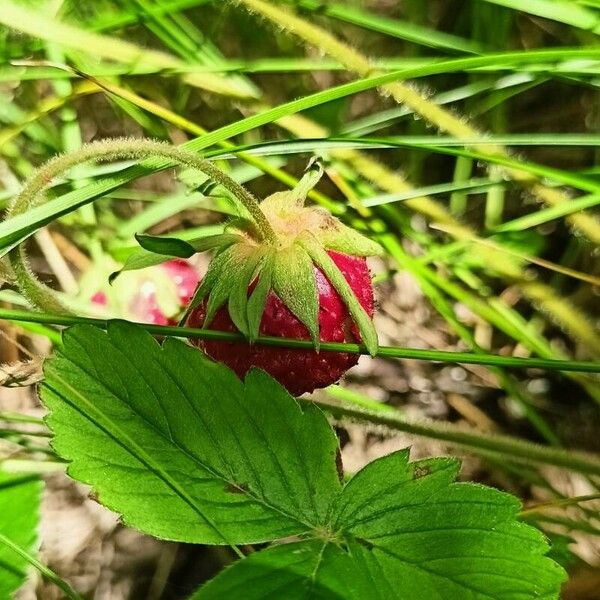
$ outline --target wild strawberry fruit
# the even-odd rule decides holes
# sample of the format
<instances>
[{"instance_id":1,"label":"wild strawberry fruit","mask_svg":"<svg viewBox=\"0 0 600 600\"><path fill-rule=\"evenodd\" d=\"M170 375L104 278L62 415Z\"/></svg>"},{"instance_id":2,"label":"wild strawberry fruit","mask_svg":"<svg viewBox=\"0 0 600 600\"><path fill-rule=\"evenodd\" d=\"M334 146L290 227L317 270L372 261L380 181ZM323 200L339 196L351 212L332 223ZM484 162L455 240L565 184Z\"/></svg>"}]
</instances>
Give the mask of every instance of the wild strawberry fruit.
<instances>
[{"instance_id":1,"label":"wild strawberry fruit","mask_svg":"<svg viewBox=\"0 0 600 600\"><path fill-rule=\"evenodd\" d=\"M343 224L324 209L304 206L306 195L322 175L321 167L312 166L293 191L275 193L258 204L249 194L242 201L250 214L250 219L237 219L227 226L224 234L198 240L192 251L216 248L216 253L186 312L185 323L190 326L242 332L249 343L194 340L209 356L228 365L242 378L251 367L258 367L269 373L295 395L333 384L357 361L357 355L340 352L319 351L320 342L339 342L362 341L373 356L377 350L377 337L372 321L374 300L371 280L365 257L381 253L379 245ZM297 339L312 339L315 350L272 347L254 343L259 334ZM176 250L185 250L177 240Z\"/></svg>"},{"instance_id":2,"label":"wild strawberry fruit","mask_svg":"<svg viewBox=\"0 0 600 600\"><path fill-rule=\"evenodd\" d=\"M284 385L294 396L333 384L350 368L358 363L358 354L306 350L196 339L195 343L214 359L227 365L241 378L253 367L260 367ZM357 342L359 334L341 297L320 269L313 267L318 293L318 323L321 342ZM308 329L271 289L267 297L259 329L260 335L299 339L310 339ZM374 300L370 274L365 258L351 256L330 251L329 255L347 281L368 316L373 316ZM217 312L211 324L211 329L236 332L236 328L226 308L222 307ZM189 314L187 324L192 327L202 327L206 320L206 300Z\"/></svg>"},{"instance_id":3,"label":"wild strawberry fruit","mask_svg":"<svg viewBox=\"0 0 600 600\"><path fill-rule=\"evenodd\" d=\"M200 279L197 270L188 262L181 259L173 259L158 265L152 266L139 273L130 272L121 276L112 287L95 291L90 298L92 303L105 308L116 316L128 318L136 321L160 325L176 325L181 312L188 304Z\"/></svg>"}]
</instances>

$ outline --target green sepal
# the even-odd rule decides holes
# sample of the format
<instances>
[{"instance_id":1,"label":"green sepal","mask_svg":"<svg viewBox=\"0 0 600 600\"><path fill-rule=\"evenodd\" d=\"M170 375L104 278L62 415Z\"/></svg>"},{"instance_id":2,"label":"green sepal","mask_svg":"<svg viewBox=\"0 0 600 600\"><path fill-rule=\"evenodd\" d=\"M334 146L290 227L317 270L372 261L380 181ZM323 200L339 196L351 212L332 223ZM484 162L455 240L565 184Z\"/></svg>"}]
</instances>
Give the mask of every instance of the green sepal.
<instances>
[{"instance_id":1,"label":"green sepal","mask_svg":"<svg viewBox=\"0 0 600 600\"><path fill-rule=\"evenodd\" d=\"M340 252L348 255L365 257L383 255L384 251L381 245L351 228L343 224L335 219L335 224L331 229L320 232L319 238L325 249Z\"/></svg>"},{"instance_id":2,"label":"green sepal","mask_svg":"<svg viewBox=\"0 0 600 600\"><path fill-rule=\"evenodd\" d=\"M274 265L272 286L274 291L291 312L307 327L316 349L318 350L320 341L318 319L319 301L313 262L307 251L301 246L297 244L293 245L277 252Z\"/></svg>"},{"instance_id":3,"label":"green sepal","mask_svg":"<svg viewBox=\"0 0 600 600\"><path fill-rule=\"evenodd\" d=\"M257 274L257 270L260 270L265 251L264 248L258 247L245 258L238 272L234 274L234 283L229 296L228 308L230 317L237 328L247 337L249 337L249 325L247 316L248 294L248 289Z\"/></svg>"},{"instance_id":4,"label":"green sepal","mask_svg":"<svg viewBox=\"0 0 600 600\"><path fill-rule=\"evenodd\" d=\"M219 264L219 273L217 279L209 293L207 302L205 320L204 318L203 328L208 328L213 320L216 313L228 300L232 292L238 284L240 278L240 274L244 273L247 265L253 260L255 255L260 252L255 246L251 246L247 244L236 244L225 251L217 257L225 256Z\"/></svg>"},{"instance_id":5,"label":"green sepal","mask_svg":"<svg viewBox=\"0 0 600 600\"><path fill-rule=\"evenodd\" d=\"M378 336L372 321L356 297L347 281L335 263L315 238L309 234L302 238L301 243L311 258L324 274L339 294L359 329L363 343L371 356L375 356L378 350Z\"/></svg>"},{"instance_id":6,"label":"green sepal","mask_svg":"<svg viewBox=\"0 0 600 600\"><path fill-rule=\"evenodd\" d=\"M269 251L264 258L259 272L257 275L258 283L248 299L247 306L248 337L252 343L258 338L260 326L268 294L271 288L273 271L275 262L275 255L273 251Z\"/></svg>"},{"instance_id":7,"label":"green sepal","mask_svg":"<svg viewBox=\"0 0 600 600\"><path fill-rule=\"evenodd\" d=\"M203 300L210 292L221 276L223 264L226 264L233 249L231 245L221 250L213 259L210 263L207 271L200 284L196 290L179 324L183 326L193 309L200 305Z\"/></svg>"},{"instance_id":8,"label":"green sepal","mask_svg":"<svg viewBox=\"0 0 600 600\"><path fill-rule=\"evenodd\" d=\"M307 194L311 191L321 178L323 174L323 169L320 163L315 160L310 163L302 177L293 189L281 192L277 192L266 198L261 203L261 208L276 211L284 211L287 209L299 208L303 206L306 199Z\"/></svg>"}]
</instances>

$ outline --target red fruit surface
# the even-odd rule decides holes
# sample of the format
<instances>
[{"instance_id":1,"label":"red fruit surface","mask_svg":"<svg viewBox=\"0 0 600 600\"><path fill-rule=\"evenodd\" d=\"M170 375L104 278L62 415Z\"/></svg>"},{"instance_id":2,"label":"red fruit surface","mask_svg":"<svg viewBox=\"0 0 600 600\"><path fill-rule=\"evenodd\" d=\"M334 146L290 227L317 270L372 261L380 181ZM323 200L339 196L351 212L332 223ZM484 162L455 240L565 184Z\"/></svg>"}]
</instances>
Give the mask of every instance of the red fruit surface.
<instances>
[{"instance_id":1,"label":"red fruit surface","mask_svg":"<svg viewBox=\"0 0 600 600\"><path fill-rule=\"evenodd\" d=\"M166 315L160 307L157 296L157 287L161 281L154 278L140 278L131 292L131 298L126 302L127 312L126 317L142 322L159 325L176 325L178 321L176 317ZM152 268L161 271L168 286L168 279L175 284L175 290L180 308L184 308L189 302L199 281L199 276L195 268L183 259L173 259ZM108 303L107 295L102 291L97 291L90 300L95 304L107 307Z\"/></svg>"},{"instance_id":2,"label":"red fruit surface","mask_svg":"<svg viewBox=\"0 0 600 600\"><path fill-rule=\"evenodd\" d=\"M290 393L296 396L335 383L350 368L358 363L358 355L347 353L280 348L236 342L207 341L195 339L191 342L200 347L214 360L225 363L241 378L253 367L261 368L285 386ZM319 314L320 340L326 342L358 342L358 332L341 298L322 272L314 267L319 296ZM260 335L300 339L310 339L308 330L291 312L272 290L268 295L260 327ZM372 318L374 307L374 297L370 274L365 258L350 256L334 252L328 252L346 279L367 314ZM229 316L225 305L216 314L209 328L224 331L238 331ZM201 327L204 322L206 305L202 303L190 315L186 324L191 327Z\"/></svg>"}]
</instances>

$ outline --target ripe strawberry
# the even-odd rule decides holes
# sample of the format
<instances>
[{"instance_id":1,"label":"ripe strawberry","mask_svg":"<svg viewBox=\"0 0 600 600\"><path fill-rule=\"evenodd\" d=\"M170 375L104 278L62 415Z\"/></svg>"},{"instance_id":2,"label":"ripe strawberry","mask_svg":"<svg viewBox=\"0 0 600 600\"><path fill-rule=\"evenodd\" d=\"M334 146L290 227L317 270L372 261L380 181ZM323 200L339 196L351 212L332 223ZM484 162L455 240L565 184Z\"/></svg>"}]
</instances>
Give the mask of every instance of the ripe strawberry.
<instances>
[{"instance_id":1,"label":"ripe strawberry","mask_svg":"<svg viewBox=\"0 0 600 600\"><path fill-rule=\"evenodd\" d=\"M305 197L323 173L319 167L310 169L294 190L276 193L259 203L247 191L233 183L236 198L247 208L248 216L231 222L222 234L188 241L142 236L136 238L145 249L162 255L189 256L195 252L215 248L216 253L186 312L183 322L190 325L242 332L250 343L228 343L217 341L194 341L212 357L227 364L241 377L253 366L264 369L283 384L295 395L334 383L357 361L357 356L341 352L319 352L319 342L362 341L372 355L376 353L378 344L373 322L373 290L365 257L380 253L381 246L341 223L322 207L304 207ZM259 334L298 339L312 339L315 350L277 348L254 344Z\"/></svg>"},{"instance_id":2,"label":"ripe strawberry","mask_svg":"<svg viewBox=\"0 0 600 600\"><path fill-rule=\"evenodd\" d=\"M137 321L160 325L176 325L179 314L189 302L199 281L199 276L195 268L183 259L173 259L159 265L150 267L139 273L128 272L117 279L112 287L95 291L90 298L92 303L107 309L112 314Z\"/></svg>"},{"instance_id":3,"label":"ripe strawberry","mask_svg":"<svg viewBox=\"0 0 600 600\"><path fill-rule=\"evenodd\" d=\"M242 343L231 343L196 339L192 342L200 347L215 360L227 364L241 379L251 367L261 368L280 382L295 396L333 384L350 368L358 362L358 355L346 353L280 348ZM320 269L314 267L318 293L318 322L321 342L355 342L360 336L341 297ZM267 297L259 329L261 335L300 339L310 339L309 331L274 292L270 291ZM329 255L348 283L369 317L373 316L374 299L370 275L365 258L328 251ZM218 310L211 324L213 330L238 331L224 306ZM186 324L192 327L203 327L206 314L206 300L190 313Z\"/></svg>"}]
</instances>

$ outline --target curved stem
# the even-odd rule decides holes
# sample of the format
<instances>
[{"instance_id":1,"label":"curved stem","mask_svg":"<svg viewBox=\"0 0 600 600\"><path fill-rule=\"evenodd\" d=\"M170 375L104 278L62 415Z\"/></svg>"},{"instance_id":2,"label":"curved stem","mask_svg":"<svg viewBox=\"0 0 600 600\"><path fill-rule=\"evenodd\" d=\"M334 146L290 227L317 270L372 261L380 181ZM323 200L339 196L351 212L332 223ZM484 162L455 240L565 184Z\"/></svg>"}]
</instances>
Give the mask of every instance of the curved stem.
<instances>
[{"instance_id":1,"label":"curved stem","mask_svg":"<svg viewBox=\"0 0 600 600\"><path fill-rule=\"evenodd\" d=\"M58 156L50 160L40 167L27 182L23 189L10 206L7 212L7 218L22 214L47 200L43 193L53 179L77 165L93 160L104 162L127 159L142 159L150 157L161 157L203 172L227 189L246 209L256 224L259 234L268 242L275 243L276 235L261 209L257 199L238 183L210 162L194 153L158 141L118 138L91 143L72 153ZM9 257L18 286L29 301L36 307L46 311L63 313L68 312L50 288L39 281L31 269L25 250L22 247L11 252Z\"/></svg>"}]
</instances>

